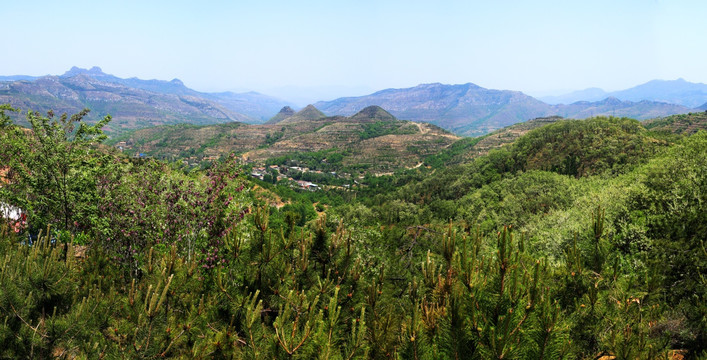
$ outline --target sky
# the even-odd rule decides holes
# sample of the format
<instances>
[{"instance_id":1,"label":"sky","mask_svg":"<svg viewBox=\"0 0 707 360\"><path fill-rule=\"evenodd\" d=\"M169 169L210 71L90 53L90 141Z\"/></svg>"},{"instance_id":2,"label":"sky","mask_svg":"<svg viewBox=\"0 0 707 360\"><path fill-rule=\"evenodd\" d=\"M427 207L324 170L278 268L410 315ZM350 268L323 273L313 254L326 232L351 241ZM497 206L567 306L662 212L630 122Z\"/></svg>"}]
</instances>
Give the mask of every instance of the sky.
<instances>
[{"instance_id":1,"label":"sky","mask_svg":"<svg viewBox=\"0 0 707 360\"><path fill-rule=\"evenodd\" d=\"M537 96L557 94L597 86L608 91L628 88L655 79L677 79L707 83L707 20L707 0L643 0L439 1L334 0L324 1L182 1L178 0L64 1L0 0L0 16L3 35L0 56L0 75L60 75L73 66L85 68L100 66L104 72L121 77L170 80L179 77L188 87L201 91L256 91L299 102L365 94L387 88L402 88L433 82L456 84L471 82L486 88L518 90Z\"/></svg>"}]
</instances>

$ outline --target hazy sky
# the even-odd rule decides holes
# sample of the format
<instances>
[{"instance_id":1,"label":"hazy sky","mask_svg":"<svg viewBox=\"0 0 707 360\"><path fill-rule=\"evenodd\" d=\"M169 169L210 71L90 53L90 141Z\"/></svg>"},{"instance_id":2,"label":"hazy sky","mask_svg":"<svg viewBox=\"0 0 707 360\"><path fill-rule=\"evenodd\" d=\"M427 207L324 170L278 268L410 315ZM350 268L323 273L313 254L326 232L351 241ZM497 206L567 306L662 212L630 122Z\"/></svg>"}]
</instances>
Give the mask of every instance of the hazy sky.
<instances>
[{"instance_id":1,"label":"hazy sky","mask_svg":"<svg viewBox=\"0 0 707 360\"><path fill-rule=\"evenodd\" d=\"M595 87L616 91L654 79L674 79L680 77L693 82L707 82L707 0L694 0L470 1L373 1L361 0L339 1L149 1L38 1L0 0L2 36L0 75L30 75L61 74L73 66L86 67L99 66L106 72L122 77L181 79L188 86L200 91L251 90L280 95L304 96L318 92L320 99L344 95L358 95L385 88L411 87L420 83L438 82L451 84L471 82L487 88L518 90L538 95Z\"/></svg>"}]
</instances>

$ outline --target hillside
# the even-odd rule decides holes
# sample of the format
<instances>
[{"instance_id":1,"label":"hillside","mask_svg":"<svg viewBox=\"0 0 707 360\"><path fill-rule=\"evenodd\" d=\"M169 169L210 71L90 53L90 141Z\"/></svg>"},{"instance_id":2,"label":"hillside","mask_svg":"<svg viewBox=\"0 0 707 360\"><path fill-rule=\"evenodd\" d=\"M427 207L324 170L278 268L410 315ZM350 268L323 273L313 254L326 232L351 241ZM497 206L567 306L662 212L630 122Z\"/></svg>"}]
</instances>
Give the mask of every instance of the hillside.
<instances>
[{"instance_id":1,"label":"hillside","mask_svg":"<svg viewBox=\"0 0 707 360\"><path fill-rule=\"evenodd\" d=\"M470 83L461 85L446 85L437 83L420 85L412 88L383 90L367 96L344 98L314 104L326 113L350 115L370 105L378 105L397 117L403 119L428 122L462 135L475 136L482 135L507 126L534 118L555 115L572 118L583 118L602 115L631 117L641 119L689 112L688 108L676 105L650 101L643 101L636 103L609 98L598 102L580 102L568 105L549 105L523 93L514 91L486 89Z\"/></svg>"},{"instance_id":2,"label":"hillside","mask_svg":"<svg viewBox=\"0 0 707 360\"><path fill-rule=\"evenodd\" d=\"M537 118L524 122L511 125L495 131L489 134L474 138L462 138L438 153L430 156L425 159L425 164L434 168L444 168L453 165L457 165L468 162L476 158L487 155L489 151L500 148L514 142L523 135L532 130L558 121L563 120L563 118L558 116Z\"/></svg>"},{"instance_id":3,"label":"hillside","mask_svg":"<svg viewBox=\"0 0 707 360\"><path fill-rule=\"evenodd\" d=\"M705 112L700 112L676 115L666 117L647 120L642 123L644 127L650 130L667 132L675 134L688 135L693 134L701 130L707 131L707 111Z\"/></svg>"},{"instance_id":4,"label":"hillside","mask_svg":"<svg viewBox=\"0 0 707 360\"><path fill-rule=\"evenodd\" d=\"M251 125L232 123L207 126L181 125L152 128L156 141L194 142L256 128L275 128L284 139L323 132L322 140L338 141L337 132L350 141L345 152L335 149L293 154L286 165L252 170L229 157L204 170L183 168L154 159L132 157L101 145L100 129L87 127L73 138L47 124L35 124L34 131L13 126L0 106L0 157L7 181L0 189L0 203L23 209L22 218L0 220L0 309L0 337L0 358L215 358L310 359L320 357L362 359L394 358L547 359L655 359L702 358L707 340L704 234L707 230L707 132L669 136L646 129L635 119L601 117L584 120L537 119L501 130L492 136L459 141L491 141L490 148L506 145L457 165L395 172L391 175L341 176L296 168L289 162L308 155L313 164L343 162L363 143L397 135L412 136L439 133L435 142L456 137L428 124L396 120L379 107L366 108L354 116L305 119L287 124Z\"/></svg>"},{"instance_id":5,"label":"hillside","mask_svg":"<svg viewBox=\"0 0 707 360\"><path fill-rule=\"evenodd\" d=\"M427 203L432 204L438 201L450 201L461 198L488 183L502 180L505 176L515 176L527 172L541 171L579 178L595 176L610 177L625 173L637 167L669 144L653 137L638 121L630 119L600 117L584 120L567 120L555 118L534 120L526 129L516 125L503 130L493 136L486 137L492 145L486 144L478 147L493 150L481 155L474 148L478 143L471 146L464 158L441 168L432 176L409 182L396 191L383 185L377 194L393 199L402 199L413 204ZM562 196L565 190L554 189L550 195ZM485 221L480 213L471 223ZM487 194L488 199L479 201L495 201L496 195ZM508 223L510 217L498 223Z\"/></svg>"},{"instance_id":6,"label":"hillside","mask_svg":"<svg viewBox=\"0 0 707 360\"><path fill-rule=\"evenodd\" d=\"M113 141L129 151L167 159L186 159L191 162L206 159L214 159L231 152L239 152L244 160L263 164L268 159L291 156L301 153L328 151L336 155L328 159L327 169L354 167L382 172L418 166L424 157L431 155L450 145L460 138L430 124L399 120L379 107L366 108L350 117L339 116L327 117L311 105L273 124L251 125L237 123L206 126L192 126L182 125L158 127L138 130Z\"/></svg>"}]
</instances>

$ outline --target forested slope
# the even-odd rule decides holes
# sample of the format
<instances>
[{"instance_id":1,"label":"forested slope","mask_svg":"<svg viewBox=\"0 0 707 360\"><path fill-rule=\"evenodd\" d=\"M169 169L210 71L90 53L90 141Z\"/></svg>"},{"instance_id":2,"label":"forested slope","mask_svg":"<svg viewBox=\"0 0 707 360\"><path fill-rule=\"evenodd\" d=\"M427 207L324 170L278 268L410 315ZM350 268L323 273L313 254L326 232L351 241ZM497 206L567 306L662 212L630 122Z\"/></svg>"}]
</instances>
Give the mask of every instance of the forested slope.
<instances>
[{"instance_id":1,"label":"forested slope","mask_svg":"<svg viewBox=\"0 0 707 360\"><path fill-rule=\"evenodd\" d=\"M80 116L69 119L44 118L37 114L29 119L33 132L18 130L3 115L0 133L0 156L8 174L0 200L25 209L28 222L5 222L0 235L0 358L283 358L527 359L596 358L604 355L627 359L653 359L681 354L688 357L705 356L706 266L707 132L678 136L649 132L634 120L610 118L557 122L528 132L513 143L458 166L401 177L365 177L360 187L307 194L248 179L231 157L207 170L187 172L154 160L130 159L96 144L103 140L97 127L83 127Z\"/></svg>"}]
</instances>

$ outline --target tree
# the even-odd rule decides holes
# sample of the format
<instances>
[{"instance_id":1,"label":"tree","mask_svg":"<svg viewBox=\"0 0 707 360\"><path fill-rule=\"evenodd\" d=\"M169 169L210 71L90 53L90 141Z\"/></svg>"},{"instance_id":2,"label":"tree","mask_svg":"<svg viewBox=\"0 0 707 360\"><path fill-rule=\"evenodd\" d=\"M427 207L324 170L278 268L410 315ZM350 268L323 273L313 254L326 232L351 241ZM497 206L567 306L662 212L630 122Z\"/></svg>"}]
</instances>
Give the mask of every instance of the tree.
<instances>
[{"instance_id":1,"label":"tree","mask_svg":"<svg viewBox=\"0 0 707 360\"><path fill-rule=\"evenodd\" d=\"M85 109L69 117L65 112L57 120L51 110L45 118L37 112L28 112L27 119L31 126L31 131L23 131L10 123L2 122L8 136L7 154L10 171L10 184L3 189L2 197L23 208L28 212L31 225L36 229L51 224L63 230L76 230L86 227L96 215L96 175L101 172L100 157L89 156L93 146L103 141L108 137L100 130L110 122L111 117L107 116L90 126L83 120L90 110Z\"/></svg>"},{"instance_id":2,"label":"tree","mask_svg":"<svg viewBox=\"0 0 707 360\"><path fill-rule=\"evenodd\" d=\"M11 159L17 155L13 152L15 149L13 140L17 137L18 132L22 132L13 123L9 115L5 113L6 111L15 112L18 110L13 108L8 104L0 104L0 169L7 170L6 167L10 162Z\"/></svg>"}]
</instances>

